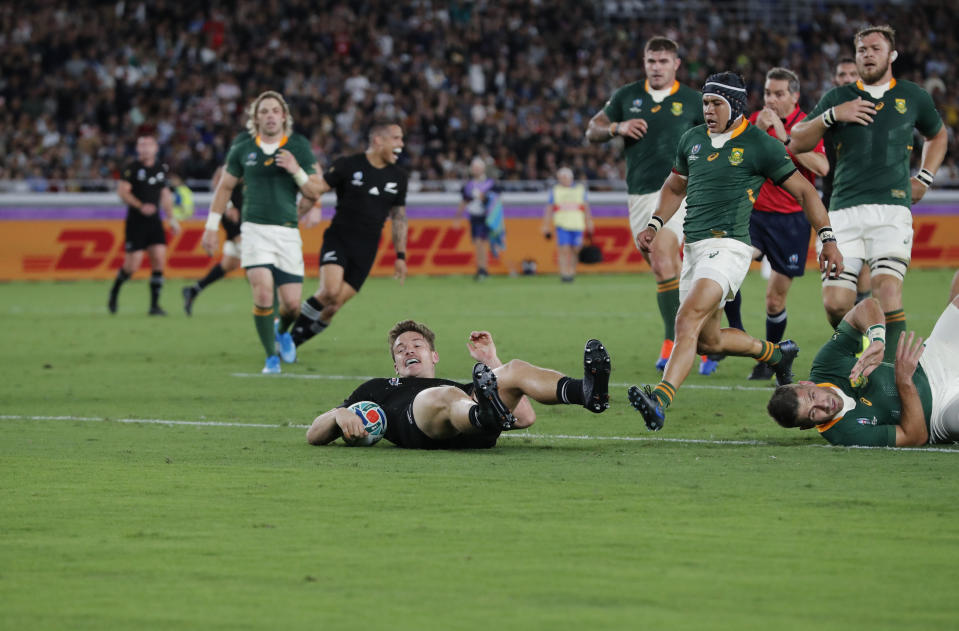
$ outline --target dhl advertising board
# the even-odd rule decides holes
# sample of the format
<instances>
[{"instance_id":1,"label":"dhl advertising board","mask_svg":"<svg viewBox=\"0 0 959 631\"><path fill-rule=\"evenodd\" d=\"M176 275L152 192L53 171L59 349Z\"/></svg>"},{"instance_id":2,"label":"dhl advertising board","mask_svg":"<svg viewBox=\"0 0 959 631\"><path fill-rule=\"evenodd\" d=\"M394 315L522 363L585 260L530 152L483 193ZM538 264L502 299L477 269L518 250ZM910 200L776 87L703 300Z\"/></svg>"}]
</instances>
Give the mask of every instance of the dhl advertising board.
<instances>
[{"instance_id":1,"label":"dhl advertising board","mask_svg":"<svg viewBox=\"0 0 959 631\"><path fill-rule=\"evenodd\" d=\"M124 208L100 195L95 198L101 202L84 205L85 195L72 195L73 205L42 203L20 196L13 203L0 197L0 280L58 280L114 278L124 256ZM476 268L467 220L455 218L456 205L449 195L438 194L438 203L427 194L412 196L407 211L409 222L407 261L410 275L472 274ZM490 263L490 274L520 273L523 261L535 260L537 273L557 273L555 242L544 237L541 231L545 194L516 194L519 203L511 203L509 194L505 195L506 249ZM934 203L925 201L913 208L914 224L913 267L959 267L959 193ZM624 195L606 194L592 204L595 228L592 242L602 250L603 262L580 266L580 272L637 272L650 270L632 241L626 214ZM196 218L183 222L180 235L168 234L167 277L200 278L218 257L209 258L200 246L206 208L199 208ZM316 277L323 231L329 222L335 202L324 204L324 221L317 227L302 231L307 276ZM388 221L379 239L379 248L372 275L391 275L395 259ZM811 238L807 264L816 267L815 250ZM144 256L144 270L149 265Z\"/></svg>"}]
</instances>

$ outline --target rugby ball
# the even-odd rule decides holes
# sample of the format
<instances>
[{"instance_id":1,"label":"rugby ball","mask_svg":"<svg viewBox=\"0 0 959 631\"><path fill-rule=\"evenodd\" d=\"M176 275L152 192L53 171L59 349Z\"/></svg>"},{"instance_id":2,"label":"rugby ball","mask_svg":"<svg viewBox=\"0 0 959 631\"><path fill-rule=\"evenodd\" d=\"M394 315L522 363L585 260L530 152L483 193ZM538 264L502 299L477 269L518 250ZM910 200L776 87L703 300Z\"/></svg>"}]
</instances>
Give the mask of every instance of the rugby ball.
<instances>
[{"instance_id":1,"label":"rugby ball","mask_svg":"<svg viewBox=\"0 0 959 631\"><path fill-rule=\"evenodd\" d=\"M378 442L385 434L387 426L387 420L384 410L377 404L370 401L359 401L347 407L352 411L361 419L368 434L366 437L361 438L351 441L344 440L349 446L371 446Z\"/></svg>"}]
</instances>

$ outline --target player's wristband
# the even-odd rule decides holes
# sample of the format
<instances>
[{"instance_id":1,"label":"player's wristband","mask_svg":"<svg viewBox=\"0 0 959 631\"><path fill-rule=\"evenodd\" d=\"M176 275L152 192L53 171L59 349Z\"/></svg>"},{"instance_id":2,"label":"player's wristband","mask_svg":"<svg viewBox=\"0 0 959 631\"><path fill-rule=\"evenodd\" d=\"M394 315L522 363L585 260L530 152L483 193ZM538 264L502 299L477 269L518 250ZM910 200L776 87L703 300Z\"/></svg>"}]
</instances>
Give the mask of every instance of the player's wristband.
<instances>
[{"instance_id":1,"label":"player's wristband","mask_svg":"<svg viewBox=\"0 0 959 631\"><path fill-rule=\"evenodd\" d=\"M915 175L915 179L916 179L927 188L931 186L934 180L934 176L931 172L926 169L922 169Z\"/></svg>"},{"instance_id":2,"label":"player's wristband","mask_svg":"<svg viewBox=\"0 0 959 631\"><path fill-rule=\"evenodd\" d=\"M821 243L824 244L828 242L836 242L837 240L831 226L826 226L822 228L817 233Z\"/></svg>"},{"instance_id":3,"label":"player's wristband","mask_svg":"<svg viewBox=\"0 0 959 631\"><path fill-rule=\"evenodd\" d=\"M293 178L299 188L308 182L309 177L302 167L297 172L293 174Z\"/></svg>"},{"instance_id":4,"label":"player's wristband","mask_svg":"<svg viewBox=\"0 0 959 631\"><path fill-rule=\"evenodd\" d=\"M658 232L664 225L664 221L659 217L655 215L652 215L648 224L647 228L653 228L654 232Z\"/></svg>"},{"instance_id":5,"label":"player's wristband","mask_svg":"<svg viewBox=\"0 0 959 631\"><path fill-rule=\"evenodd\" d=\"M787 137L783 142L784 146L788 147L790 144L792 140L792 138L791 136L787 136Z\"/></svg>"},{"instance_id":6,"label":"player's wristband","mask_svg":"<svg viewBox=\"0 0 959 631\"><path fill-rule=\"evenodd\" d=\"M878 342L885 344L886 334L886 327L882 324L876 324L869 327L866 332L867 337L871 343Z\"/></svg>"},{"instance_id":7,"label":"player's wristband","mask_svg":"<svg viewBox=\"0 0 959 631\"><path fill-rule=\"evenodd\" d=\"M835 124L836 120L835 107L830 107L822 116L823 124L828 128Z\"/></svg>"},{"instance_id":8,"label":"player's wristband","mask_svg":"<svg viewBox=\"0 0 959 631\"><path fill-rule=\"evenodd\" d=\"M218 228L223 215L212 211L210 211L207 218L205 226L205 230L212 230L216 231Z\"/></svg>"},{"instance_id":9,"label":"player's wristband","mask_svg":"<svg viewBox=\"0 0 959 631\"><path fill-rule=\"evenodd\" d=\"M397 252L396 255L396 259L399 260L406 260L406 252Z\"/></svg>"}]
</instances>

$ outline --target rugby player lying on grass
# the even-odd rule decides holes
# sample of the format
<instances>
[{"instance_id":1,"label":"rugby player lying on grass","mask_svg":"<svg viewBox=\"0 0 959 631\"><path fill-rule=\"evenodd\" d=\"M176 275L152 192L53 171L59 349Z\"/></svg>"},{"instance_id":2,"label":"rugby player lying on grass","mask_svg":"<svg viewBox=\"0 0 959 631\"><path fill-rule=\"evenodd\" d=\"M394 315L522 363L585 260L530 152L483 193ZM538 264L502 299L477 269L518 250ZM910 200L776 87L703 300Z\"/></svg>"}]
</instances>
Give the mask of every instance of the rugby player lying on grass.
<instances>
[{"instance_id":1,"label":"rugby player lying on grass","mask_svg":"<svg viewBox=\"0 0 959 631\"><path fill-rule=\"evenodd\" d=\"M767 406L768 413L784 428L815 429L831 444L850 446L908 446L959 441L959 297L953 297L925 343L912 332L902 332L896 341L895 364L881 363L886 350L884 314L879 302L873 298L865 300L848 312L832 337L820 350L813 361L809 380L777 388ZM872 342L857 361L856 356L864 332Z\"/></svg>"},{"instance_id":2,"label":"rugby player lying on grass","mask_svg":"<svg viewBox=\"0 0 959 631\"><path fill-rule=\"evenodd\" d=\"M609 355L600 341L591 338L586 344L584 352L584 378L580 380L515 359L503 364L498 358L491 334L485 331L471 332L468 343L469 354L477 361L472 371L472 383L466 384L435 377L435 367L439 359L434 343L435 335L426 325L408 320L395 324L388 336L396 377L372 379L359 386L343 403L316 418L307 432L307 441L314 445L326 445L342 435L348 442L366 436L362 421L347 406L360 401L374 401L384 410L387 420L386 439L401 447L425 449L488 448L494 446L502 431L529 427L535 420L535 414L526 396L545 404L579 404L598 414L609 407L608 384L611 365Z\"/></svg>"}]
</instances>

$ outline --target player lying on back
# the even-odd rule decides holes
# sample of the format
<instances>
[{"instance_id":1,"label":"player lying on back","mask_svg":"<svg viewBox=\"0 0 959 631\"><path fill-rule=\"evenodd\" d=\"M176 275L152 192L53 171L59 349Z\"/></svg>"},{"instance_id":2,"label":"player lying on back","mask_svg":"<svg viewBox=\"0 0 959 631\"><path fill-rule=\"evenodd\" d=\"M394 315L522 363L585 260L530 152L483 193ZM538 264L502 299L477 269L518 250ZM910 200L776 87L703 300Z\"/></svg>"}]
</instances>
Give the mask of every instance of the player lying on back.
<instances>
[{"instance_id":1,"label":"player lying on back","mask_svg":"<svg viewBox=\"0 0 959 631\"><path fill-rule=\"evenodd\" d=\"M875 297L865 300L848 312L832 337L820 350L813 362L809 381L777 388L767 407L769 414L784 428L817 429L824 439L835 445L856 446L908 446L959 441L959 297L952 296L952 300L940 317L926 342L912 333L901 332L896 340L891 340L896 364L881 363L886 350L884 313ZM871 339L870 345L857 361L856 355L863 332Z\"/></svg>"},{"instance_id":2,"label":"player lying on back","mask_svg":"<svg viewBox=\"0 0 959 631\"><path fill-rule=\"evenodd\" d=\"M396 324L389 333L390 350L397 377L371 379L361 385L341 404L316 418L307 432L307 441L314 445L326 445L342 435L348 442L367 436L362 421L347 406L360 401L374 401L384 410L387 420L386 438L400 447L426 449L493 448L502 431L529 427L535 420L535 414L526 396L544 404L579 404L598 414L609 407L608 384L611 367L610 357L601 342L592 338L586 344L584 354L584 378L580 380L515 359L504 364L500 361L491 335L487 331L471 332L468 343L469 354L478 362L473 368L472 383L466 384L435 377L435 367L440 358L434 347L435 334L424 324L408 320Z\"/></svg>"}]
</instances>

